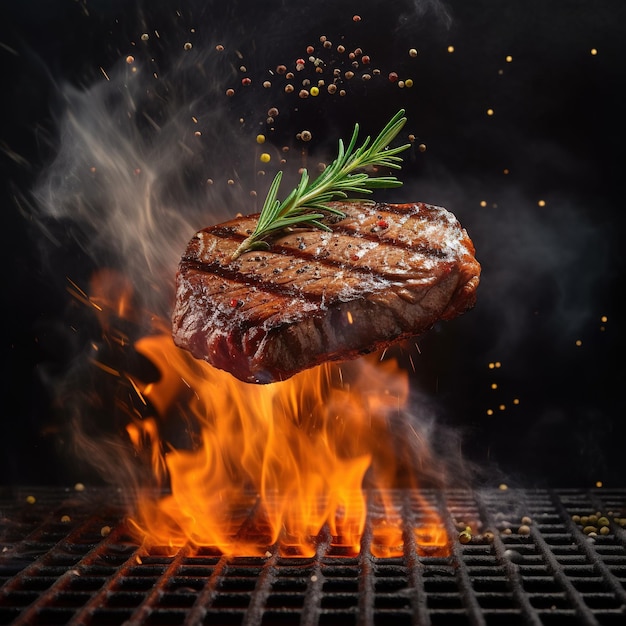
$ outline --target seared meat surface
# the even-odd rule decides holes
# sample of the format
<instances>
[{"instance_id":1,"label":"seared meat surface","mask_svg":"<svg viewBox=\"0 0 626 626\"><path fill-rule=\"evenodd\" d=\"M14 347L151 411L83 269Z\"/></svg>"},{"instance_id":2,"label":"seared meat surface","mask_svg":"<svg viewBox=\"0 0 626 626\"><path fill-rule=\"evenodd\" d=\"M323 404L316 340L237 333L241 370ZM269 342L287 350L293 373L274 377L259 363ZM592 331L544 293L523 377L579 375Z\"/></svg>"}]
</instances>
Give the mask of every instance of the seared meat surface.
<instances>
[{"instance_id":1,"label":"seared meat surface","mask_svg":"<svg viewBox=\"0 0 626 626\"><path fill-rule=\"evenodd\" d=\"M199 231L190 242L179 265L175 306L172 318L175 344L246 382L268 383L286 379L296 373L326 361L351 359L424 332L440 319L449 320L474 306L480 271L471 240L454 216L444 208L423 204L378 204L367 202L333 203L347 215L333 222L331 231L295 229L272 240L270 251L251 251L232 261L231 256L241 241L253 231L258 216L241 217Z\"/></svg>"}]
</instances>

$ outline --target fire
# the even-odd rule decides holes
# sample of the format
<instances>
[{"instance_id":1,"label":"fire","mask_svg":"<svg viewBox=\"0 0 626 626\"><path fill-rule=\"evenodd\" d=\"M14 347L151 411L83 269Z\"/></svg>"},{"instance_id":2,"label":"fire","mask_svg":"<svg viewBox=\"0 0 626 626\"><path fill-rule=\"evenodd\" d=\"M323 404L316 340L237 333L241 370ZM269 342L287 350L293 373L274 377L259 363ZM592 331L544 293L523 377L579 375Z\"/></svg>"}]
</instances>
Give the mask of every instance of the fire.
<instances>
[{"instance_id":1,"label":"fire","mask_svg":"<svg viewBox=\"0 0 626 626\"><path fill-rule=\"evenodd\" d=\"M274 545L283 556L312 556L323 536L332 554L357 555L364 533L370 533L372 553L376 556L402 555L406 541L414 543L418 550L446 552L448 539L440 519L431 506L411 538L406 535L397 501L392 496L396 488L408 488L419 494L410 436L419 439L415 430L399 419L409 400L409 378L394 359L382 359L377 355L341 364L328 364L302 372L286 381L267 385L248 384L193 357L173 344L167 322L155 317L152 330L134 343L134 349L159 369L158 380L144 381L138 374L120 373L147 411L127 411L126 435L138 458L147 459L151 474L150 484L140 484L130 524L147 547L203 546L228 555L263 555ZM94 283L95 296L90 299L99 317L131 315L129 290L104 271ZM112 288L119 301L107 308L104 292ZM101 318L103 329L110 334L114 323ZM428 452L423 446L421 462L429 463Z\"/></svg>"}]
</instances>

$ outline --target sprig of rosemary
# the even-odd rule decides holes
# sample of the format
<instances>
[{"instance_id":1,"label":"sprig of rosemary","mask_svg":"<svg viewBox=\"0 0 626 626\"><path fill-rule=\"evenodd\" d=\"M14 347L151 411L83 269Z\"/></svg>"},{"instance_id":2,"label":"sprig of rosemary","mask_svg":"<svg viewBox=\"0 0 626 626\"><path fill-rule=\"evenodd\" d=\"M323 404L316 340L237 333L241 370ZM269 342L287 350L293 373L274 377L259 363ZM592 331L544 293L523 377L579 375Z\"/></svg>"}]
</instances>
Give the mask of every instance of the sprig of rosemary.
<instances>
[{"instance_id":1,"label":"sprig of rosemary","mask_svg":"<svg viewBox=\"0 0 626 626\"><path fill-rule=\"evenodd\" d=\"M370 176L367 172L356 170L377 166L400 170L402 158L397 155L408 148L410 143L389 149L389 144L394 140L407 121L402 108L391 119L373 141L368 135L359 148L355 148L360 127L356 123L351 139L346 149L340 138L337 158L314 180L310 181L307 171L303 169L298 186L281 202L276 198L282 177L282 170L277 173L270 187L254 231L239 246L232 255L232 261L250 250L271 249L267 238L285 229L293 227L316 228L327 231L332 230L322 220L330 214L345 218L344 213L326 204L334 199L348 199L350 194L371 194L373 189L398 187L403 184L394 176Z\"/></svg>"}]
</instances>

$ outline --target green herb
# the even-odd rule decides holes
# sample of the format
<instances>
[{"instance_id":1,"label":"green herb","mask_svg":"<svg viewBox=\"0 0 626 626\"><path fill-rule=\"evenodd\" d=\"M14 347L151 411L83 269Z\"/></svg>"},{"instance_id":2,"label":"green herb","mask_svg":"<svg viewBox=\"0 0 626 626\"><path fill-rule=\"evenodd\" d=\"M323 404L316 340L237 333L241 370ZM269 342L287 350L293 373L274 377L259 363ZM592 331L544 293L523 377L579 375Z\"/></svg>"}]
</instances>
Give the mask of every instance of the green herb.
<instances>
[{"instance_id":1,"label":"green herb","mask_svg":"<svg viewBox=\"0 0 626 626\"><path fill-rule=\"evenodd\" d=\"M254 231L240 245L232 255L233 261L248 250L271 249L267 239L282 230L294 227L315 228L327 231L332 230L322 221L330 215L345 217L344 213L326 204L336 199L353 200L358 198L349 198L349 194L371 194L373 189L398 187L403 184L394 176L370 176L366 171L356 171L371 167L385 167L400 170L402 158L397 155L408 148L409 144L388 148L405 124L404 110L400 109L372 142L368 135L359 148L355 148L360 127L356 124L349 144L345 150L343 141L339 139L338 156L317 178L310 182L307 171L303 169L299 185L281 202L277 198L283 172L278 172L270 187Z\"/></svg>"}]
</instances>

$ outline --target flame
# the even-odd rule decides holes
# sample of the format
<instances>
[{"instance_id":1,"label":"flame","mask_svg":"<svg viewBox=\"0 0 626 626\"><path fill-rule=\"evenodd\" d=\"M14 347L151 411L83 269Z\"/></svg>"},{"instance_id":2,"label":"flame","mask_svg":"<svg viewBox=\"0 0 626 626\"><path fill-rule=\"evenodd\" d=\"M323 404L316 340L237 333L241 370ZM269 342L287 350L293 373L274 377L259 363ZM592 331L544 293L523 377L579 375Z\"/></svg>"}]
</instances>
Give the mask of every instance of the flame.
<instances>
[{"instance_id":1,"label":"flame","mask_svg":"<svg viewBox=\"0 0 626 626\"><path fill-rule=\"evenodd\" d=\"M403 524L403 513L391 494L398 487L419 488L407 459L414 451L412 446L398 447L399 438L406 445L407 432L395 432L409 397L409 377L394 359L382 359L377 355L340 364L327 364L302 372L286 381L265 385L247 384L175 347L166 321L154 317L152 330L134 343L134 350L158 368L158 380L143 381L140 374L120 373L147 411L127 411L126 435L137 457L148 459L152 481L139 487L130 525L148 547L204 546L229 555L263 555L274 545L284 556L313 556L323 535L332 554L358 555L364 533L371 533L370 549L375 556L403 555L405 541L413 542L419 550L447 550L448 539L441 521L431 506L412 537L407 537ZM107 271L94 278L92 302L107 334L116 326L109 317L133 318L132 289ZM109 308L106 303L106 291L117 296Z\"/></svg>"}]
</instances>

